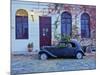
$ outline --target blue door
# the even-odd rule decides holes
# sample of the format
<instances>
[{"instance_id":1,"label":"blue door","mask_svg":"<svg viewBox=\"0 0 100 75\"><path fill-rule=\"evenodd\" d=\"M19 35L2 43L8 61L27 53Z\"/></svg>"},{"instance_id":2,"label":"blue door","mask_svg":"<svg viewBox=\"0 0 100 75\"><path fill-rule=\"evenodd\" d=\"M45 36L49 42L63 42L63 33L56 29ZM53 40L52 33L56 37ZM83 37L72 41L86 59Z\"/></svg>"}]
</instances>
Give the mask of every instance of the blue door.
<instances>
[{"instance_id":1,"label":"blue door","mask_svg":"<svg viewBox=\"0 0 100 75\"><path fill-rule=\"evenodd\" d=\"M64 35L71 35L72 27L72 18L71 14L67 12L63 12L61 15L61 34Z\"/></svg>"}]
</instances>

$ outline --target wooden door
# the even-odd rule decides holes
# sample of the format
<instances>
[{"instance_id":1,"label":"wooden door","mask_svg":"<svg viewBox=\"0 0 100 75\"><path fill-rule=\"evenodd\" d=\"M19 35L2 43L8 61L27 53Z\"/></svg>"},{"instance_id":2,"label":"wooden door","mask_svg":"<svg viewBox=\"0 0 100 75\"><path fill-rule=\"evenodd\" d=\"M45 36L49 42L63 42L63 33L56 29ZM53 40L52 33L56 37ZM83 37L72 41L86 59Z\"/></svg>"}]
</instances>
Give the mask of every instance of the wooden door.
<instances>
[{"instance_id":1,"label":"wooden door","mask_svg":"<svg viewBox=\"0 0 100 75\"><path fill-rule=\"evenodd\" d=\"M39 21L40 29L40 47L45 46L50 46L51 44L51 17L47 17L41 16L39 18L40 23Z\"/></svg>"}]
</instances>

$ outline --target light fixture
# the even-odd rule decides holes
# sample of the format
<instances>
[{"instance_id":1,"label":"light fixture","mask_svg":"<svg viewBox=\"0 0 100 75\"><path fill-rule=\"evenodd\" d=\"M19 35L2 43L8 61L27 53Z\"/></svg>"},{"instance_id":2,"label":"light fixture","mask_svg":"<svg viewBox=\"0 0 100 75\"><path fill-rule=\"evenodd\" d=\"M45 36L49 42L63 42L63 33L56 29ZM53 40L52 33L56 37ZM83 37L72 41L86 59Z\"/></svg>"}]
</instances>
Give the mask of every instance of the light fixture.
<instances>
[{"instance_id":1,"label":"light fixture","mask_svg":"<svg viewBox=\"0 0 100 75\"><path fill-rule=\"evenodd\" d=\"M34 10L31 10L31 18L34 23Z\"/></svg>"},{"instance_id":2,"label":"light fixture","mask_svg":"<svg viewBox=\"0 0 100 75\"><path fill-rule=\"evenodd\" d=\"M34 21L34 15L31 15L32 21Z\"/></svg>"}]
</instances>

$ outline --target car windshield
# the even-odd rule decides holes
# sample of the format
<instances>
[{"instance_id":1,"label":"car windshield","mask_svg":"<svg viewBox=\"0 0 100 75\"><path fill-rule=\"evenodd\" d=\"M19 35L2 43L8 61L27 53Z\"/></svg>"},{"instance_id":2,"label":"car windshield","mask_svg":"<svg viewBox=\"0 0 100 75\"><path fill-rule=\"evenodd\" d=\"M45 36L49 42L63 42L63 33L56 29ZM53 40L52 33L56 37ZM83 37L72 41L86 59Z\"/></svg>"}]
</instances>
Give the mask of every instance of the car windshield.
<instances>
[{"instance_id":1,"label":"car windshield","mask_svg":"<svg viewBox=\"0 0 100 75\"><path fill-rule=\"evenodd\" d=\"M60 42L55 46L60 47L69 47L73 48L77 47L80 48L80 46L79 42L75 40L70 40L72 41L68 42L67 43L63 41Z\"/></svg>"}]
</instances>

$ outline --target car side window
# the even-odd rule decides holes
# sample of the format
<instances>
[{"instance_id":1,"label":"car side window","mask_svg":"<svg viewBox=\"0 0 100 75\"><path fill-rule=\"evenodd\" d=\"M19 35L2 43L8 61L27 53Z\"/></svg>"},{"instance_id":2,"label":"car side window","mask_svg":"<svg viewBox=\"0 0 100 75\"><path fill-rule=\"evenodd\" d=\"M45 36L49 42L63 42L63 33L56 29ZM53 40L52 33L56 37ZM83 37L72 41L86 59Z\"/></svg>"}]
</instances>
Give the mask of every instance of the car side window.
<instances>
[{"instance_id":1,"label":"car side window","mask_svg":"<svg viewBox=\"0 0 100 75\"><path fill-rule=\"evenodd\" d=\"M69 48L73 47L72 46L71 42L70 44L69 42L66 46Z\"/></svg>"},{"instance_id":2,"label":"car side window","mask_svg":"<svg viewBox=\"0 0 100 75\"><path fill-rule=\"evenodd\" d=\"M60 43L56 46L59 48L63 48L66 47L66 44L64 43Z\"/></svg>"},{"instance_id":3,"label":"car side window","mask_svg":"<svg viewBox=\"0 0 100 75\"><path fill-rule=\"evenodd\" d=\"M67 46L69 48L75 48L76 47L74 43L68 43Z\"/></svg>"},{"instance_id":4,"label":"car side window","mask_svg":"<svg viewBox=\"0 0 100 75\"><path fill-rule=\"evenodd\" d=\"M65 46L65 43L61 43L58 45L62 46Z\"/></svg>"}]
</instances>

